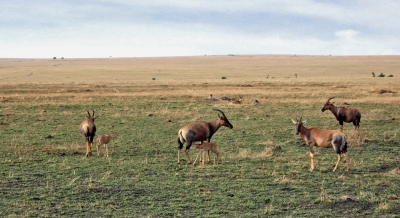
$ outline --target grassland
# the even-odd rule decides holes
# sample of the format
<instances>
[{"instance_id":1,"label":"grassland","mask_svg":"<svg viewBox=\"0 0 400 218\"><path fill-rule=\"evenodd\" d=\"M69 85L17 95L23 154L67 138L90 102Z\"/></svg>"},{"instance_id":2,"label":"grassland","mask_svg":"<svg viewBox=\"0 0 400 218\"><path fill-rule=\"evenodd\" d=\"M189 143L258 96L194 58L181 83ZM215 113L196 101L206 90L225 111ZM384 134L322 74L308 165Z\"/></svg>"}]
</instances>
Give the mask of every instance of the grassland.
<instances>
[{"instance_id":1,"label":"grassland","mask_svg":"<svg viewBox=\"0 0 400 218\"><path fill-rule=\"evenodd\" d=\"M0 185L0 217L83 217L265 217L398 217L400 213L400 136L400 114L400 56L323 57L317 56L209 56L199 57L47 60L9 59L0 60L0 116L1 122ZM348 103L360 109L362 114L360 134L354 134L352 124L343 125L349 142L350 171L346 172L343 161L335 173L331 172L336 161L336 155L332 149L317 149L318 156L314 172L309 172L310 160L306 155L309 150L295 133L291 118L301 116L308 121L306 126L338 130L338 123L329 111L322 113L321 108L327 98L335 95L337 104ZM212 121L218 117L213 107L223 110L233 125L233 129L221 128L212 139L218 144L223 160L222 164L187 165L184 155L181 166L177 165L177 131L181 126L203 120ZM109 133L114 135L110 145L110 158L85 157L85 143L77 128L88 110L96 110L98 135ZM209 94L232 97L243 96L243 105L233 105L225 101L204 101ZM257 98L262 105L254 107L250 103ZM382 73L386 77L372 77L372 71L377 76Z\"/></svg>"}]
</instances>

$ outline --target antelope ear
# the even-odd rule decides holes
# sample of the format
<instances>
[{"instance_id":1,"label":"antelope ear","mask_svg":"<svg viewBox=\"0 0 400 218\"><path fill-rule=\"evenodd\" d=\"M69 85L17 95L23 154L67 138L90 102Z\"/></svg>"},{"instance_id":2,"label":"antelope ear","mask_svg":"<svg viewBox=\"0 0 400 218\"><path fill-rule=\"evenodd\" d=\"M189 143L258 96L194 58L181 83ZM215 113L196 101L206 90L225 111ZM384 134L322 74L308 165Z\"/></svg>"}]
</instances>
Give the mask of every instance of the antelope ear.
<instances>
[{"instance_id":1,"label":"antelope ear","mask_svg":"<svg viewBox=\"0 0 400 218\"><path fill-rule=\"evenodd\" d=\"M296 124L296 121L292 119L291 119L294 124Z\"/></svg>"},{"instance_id":2,"label":"antelope ear","mask_svg":"<svg viewBox=\"0 0 400 218\"><path fill-rule=\"evenodd\" d=\"M308 121L306 120L302 121L302 123L304 124Z\"/></svg>"},{"instance_id":3,"label":"antelope ear","mask_svg":"<svg viewBox=\"0 0 400 218\"><path fill-rule=\"evenodd\" d=\"M98 116L94 116L93 119L94 121L97 117L98 119Z\"/></svg>"}]
</instances>

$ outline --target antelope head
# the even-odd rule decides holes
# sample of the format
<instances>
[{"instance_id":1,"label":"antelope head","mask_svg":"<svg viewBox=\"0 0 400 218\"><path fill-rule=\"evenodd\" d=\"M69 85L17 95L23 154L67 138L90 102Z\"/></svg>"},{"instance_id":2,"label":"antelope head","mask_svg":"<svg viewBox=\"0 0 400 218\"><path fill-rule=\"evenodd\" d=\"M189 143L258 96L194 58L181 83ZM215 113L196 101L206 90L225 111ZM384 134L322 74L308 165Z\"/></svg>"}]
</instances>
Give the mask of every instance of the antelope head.
<instances>
[{"instance_id":1,"label":"antelope head","mask_svg":"<svg viewBox=\"0 0 400 218\"><path fill-rule=\"evenodd\" d=\"M223 111L219 110L220 109L213 108L213 110L215 110L221 113L223 115L218 114L220 121L220 125L223 126L227 127L231 129L233 128L233 126L229 121Z\"/></svg>"},{"instance_id":2,"label":"antelope head","mask_svg":"<svg viewBox=\"0 0 400 218\"><path fill-rule=\"evenodd\" d=\"M322 108L321 111L324 112L326 110L328 110L334 106L334 102L331 103L330 100L336 97L330 97Z\"/></svg>"},{"instance_id":3,"label":"antelope head","mask_svg":"<svg viewBox=\"0 0 400 218\"><path fill-rule=\"evenodd\" d=\"M292 119L293 124L294 122L295 128L295 134L298 135L301 131L301 126L307 122L306 120L304 121L302 121L302 117L299 118L301 119Z\"/></svg>"},{"instance_id":4,"label":"antelope head","mask_svg":"<svg viewBox=\"0 0 400 218\"><path fill-rule=\"evenodd\" d=\"M86 115L86 119L90 121L94 122L95 119L99 117L98 116L94 116L95 111L93 110L91 111L93 111L92 115L88 112L90 111L87 111L88 115L87 117Z\"/></svg>"}]
</instances>

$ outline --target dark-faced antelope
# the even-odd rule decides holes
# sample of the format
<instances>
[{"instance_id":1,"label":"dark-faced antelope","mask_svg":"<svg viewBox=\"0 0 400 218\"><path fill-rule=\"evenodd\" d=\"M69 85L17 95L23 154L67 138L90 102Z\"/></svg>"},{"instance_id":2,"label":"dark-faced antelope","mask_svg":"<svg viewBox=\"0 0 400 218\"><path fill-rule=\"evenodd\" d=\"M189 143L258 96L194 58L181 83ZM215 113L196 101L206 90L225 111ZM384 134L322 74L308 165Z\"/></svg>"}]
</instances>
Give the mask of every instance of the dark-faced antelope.
<instances>
[{"instance_id":1,"label":"dark-faced antelope","mask_svg":"<svg viewBox=\"0 0 400 218\"><path fill-rule=\"evenodd\" d=\"M107 158L109 157L108 150L108 145L110 142L111 135L107 134L100 136L97 138L97 154L98 158L100 156L99 147L103 145L105 146L105 157Z\"/></svg>"},{"instance_id":2,"label":"dark-faced antelope","mask_svg":"<svg viewBox=\"0 0 400 218\"><path fill-rule=\"evenodd\" d=\"M190 124L183 127L178 131L178 164L180 164L180 152L183 146L186 141L186 146L185 153L188 159L188 163L192 163L189 154L189 150L193 142L198 141L202 142L205 141L209 142L216 131L222 126L227 127L231 129L234 128L227 118L223 111L213 108L215 110L221 113L222 115L218 114L219 118L211 122L202 121L198 123L194 124ZM208 161L209 159L209 152L208 154Z\"/></svg>"},{"instance_id":3,"label":"dark-faced antelope","mask_svg":"<svg viewBox=\"0 0 400 218\"><path fill-rule=\"evenodd\" d=\"M98 116L94 116L94 109L92 115L90 115L89 111L87 111L88 115L84 121L80 124L79 129L86 141L86 157L90 154L92 154L92 150L93 140L95 136L96 131L96 127L94 123L94 122L97 117Z\"/></svg>"},{"instance_id":4,"label":"dark-faced antelope","mask_svg":"<svg viewBox=\"0 0 400 218\"><path fill-rule=\"evenodd\" d=\"M343 131L343 122L348 122L348 123L352 122L355 127L355 130L359 130L360 124L361 114L359 110L355 108L350 108L343 106L335 106L333 101L332 103L329 101L335 97L330 97L320 111L324 112L326 110L330 110L339 122L340 126L340 130Z\"/></svg>"},{"instance_id":5,"label":"dark-faced antelope","mask_svg":"<svg viewBox=\"0 0 400 218\"><path fill-rule=\"evenodd\" d=\"M333 170L335 172L341 160L342 155L345 155L347 170L349 170L349 164L348 159L347 148L346 135L338 130L321 130L317 128L312 128L308 129L302 125L307 122L300 120L303 118L298 119L292 120L295 126L295 132L297 135L299 134L306 144L310 147L310 151L309 155L311 159L311 164L310 171L314 171L314 165L315 155L314 148L315 146L319 147L328 148L332 146L338 155L338 159L336 164Z\"/></svg>"},{"instance_id":6,"label":"dark-faced antelope","mask_svg":"<svg viewBox=\"0 0 400 218\"><path fill-rule=\"evenodd\" d=\"M220 153L217 148L217 143L213 142L201 142L201 144L194 144L194 147L199 150L199 152L196 157L195 161L193 163L194 166L199 156L202 163L203 166L204 164L204 159L205 161L204 155L206 151L209 152L210 150L214 152L217 156L217 160L216 161L220 160Z\"/></svg>"}]
</instances>

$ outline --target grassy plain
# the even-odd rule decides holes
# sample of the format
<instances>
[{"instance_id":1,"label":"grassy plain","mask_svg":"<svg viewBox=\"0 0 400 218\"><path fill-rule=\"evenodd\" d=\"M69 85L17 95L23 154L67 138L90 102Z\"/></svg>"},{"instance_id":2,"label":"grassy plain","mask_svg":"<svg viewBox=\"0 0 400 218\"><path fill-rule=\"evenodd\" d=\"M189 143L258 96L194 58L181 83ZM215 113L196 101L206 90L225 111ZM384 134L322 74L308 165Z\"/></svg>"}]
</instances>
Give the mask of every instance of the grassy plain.
<instances>
[{"instance_id":1,"label":"grassy plain","mask_svg":"<svg viewBox=\"0 0 400 218\"><path fill-rule=\"evenodd\" d=\"M38 216L45 217L127 217L312 217L398 217L400 213L400 136L400 117L398 107L400 103L400 56L366 56L354 57L314 56L222 56L188 57L84 59L47 60L41 59L0 59L0 117L1 121L0 184L0 217ZM320 112L324 103L330 96L336 96L336 104L348 103L360 109L362 114L360 135L354 134L352 124L343 125L349 142L350 171L346 172L343 161L335 173L331 172L337 158L333 149L317 149L318 155L314 172L309 172L310 162L307 148L299 136L295 135L291 118L303 116L308 122L306 126L338 130L338 123L329 111ZM203 120L212 121L218 117L213 107L223 110L235 128L231 130L223 127L212 137L218 144L223 160L222 164L186 165L185 155L181 166L177 166L177 131L181 126ZM88 110L96 110L98 135L109 133L114 135L109 146L111 158L85 157L85 143L77 128ZM204 101L209 94L218 97L243 95L243 105L233 105L225 101ZM253 99L259 99L261 106L251 106ZM191 150L192 158L198 152ZM386 77L378 77L382 72Z\"/></svg>"}]
</instances>

